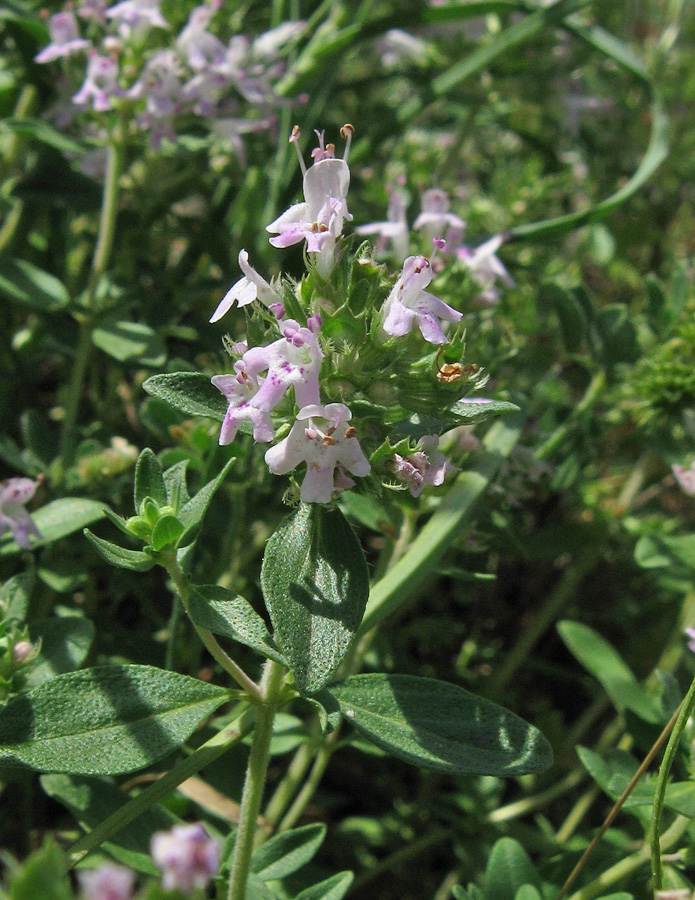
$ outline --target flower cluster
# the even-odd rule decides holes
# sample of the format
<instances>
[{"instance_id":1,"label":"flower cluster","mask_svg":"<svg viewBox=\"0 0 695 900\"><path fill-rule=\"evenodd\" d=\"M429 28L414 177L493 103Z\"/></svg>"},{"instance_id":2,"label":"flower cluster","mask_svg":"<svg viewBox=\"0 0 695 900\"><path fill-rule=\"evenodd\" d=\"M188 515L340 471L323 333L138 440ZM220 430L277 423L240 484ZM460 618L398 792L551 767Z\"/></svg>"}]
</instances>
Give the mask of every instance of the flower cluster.
<instances>
[{"instance_id":1,"label":"flower cluster","mask_svg":"<svg viewBox=\"0 0 695 900\"><path fill-rule=\"evenodd\" d=\"M450 201L446 192L435 187L424 191L421 197L421 210L413 224L413 229L424 233L428 239L433 240L439 235L444 235L446 243L442 249L443 253L456 258L463 264L480 290L476 298L478 302L488 305L495 305L499 300L499 289L495 286L498 281L508 287L514 286L514 281L496 254L505 241L505 235L496 235L474 249L462 242L467 223L450 210ZM403 261L408 255L410 236L406 213L407 199L402 189L392 188L390 194L387 221L370 223L356 227L356 233L364 235L377 235L377 248L385 251L390 243L394 256Z\"/></svg>"},{"instance_id":2,"label":"flower cluster","mask_svg":"<svg viewBox=\"0 0 695 900\"><path fill-rule=\"evenodd\" d=\"M440 354L452 338L446 331L462 321L462 313L426 290L434 278L436 253L445 251L447 241L433 234L433 254L409 256L385 298L380 270L368 259L343 254L345 224L352 219L347 200L350 178L348 159L353 128L348 124L340 130L346 146L341 159L321 131L308 168L299 152L300 131L295 125L290 140L298 152L303 181L303 201L293 205L267 226L272 247L285 248L304 242L309 270L300 286L279 278L270 283L251 266L245 249L238 254L242 277L229 289L210 319L216 323L235 305L248 308L255 323L264 323L268 343L249 347L247 340L227 345L234 360L232 373L214 375L211 382L225 397L228 405L218 441L229 445L241 430L252 432L255 442L270 443L281 438L264 453L270 472L284 476L303 464L306 468L299 495L303 502L327 503L344 490L355 486L354 478L367 478L378 460L385 478L394 474L416 498L426 484L440 485L453 466L438 449L438 435L417 433L414 451L409 434L394 446L389 443L388 409L372 404L370 394L390 393L402 420L434 393L436 406L446 410L466 380L477 381L479 368L450 363L440 368L430 349L437 346ZM432 192L416 227L457 236L466 224L448 210L448 198L441 192ZM368 269L372 279L369 297L356 308L349 288L346 296L344 274L351 265L356 277ZM393 202L390 236L396 241L405 206ZM452 353L462 350L462 334L456 330ZM361 439L374 445L371 458L364 453ZM360 400L359 415L343 401ZM421 382L430 383L422 400Z\"/></svg>"},{"instance_id":3,"label":"flower cluster","mask_svg":"<svg viewBox=\"0 0 695 900\"><path fill-rule=\"evenodd\" d=\"M282 72L282 49L302 31L304 23L287 23L252 40L243 35L234 35L225 43L210 28L222 0L195 7L176 37L170 38L171 26L160 10L160 0L123 0L109 7L107 0L81 0L74 12L71 6L49 18L50 43L36 56L36 63L49 63L74 57L86 59L86 70L81 88L72 95L73 117L80 108L104 112L122 103L132 106L137 127L149 131L155 147L165 138L175 140L175 117L188 113L211 119L227 141L241 154L241 134L267 127L273 122L272 110L281 102L273 90L273 81ZM254 120L240 117L243 101L259 110ZM70 116L63 104L59 113L65 126ZM83 20L86 37L81 35L79 19Z\"/></svg>"}]
</instances>

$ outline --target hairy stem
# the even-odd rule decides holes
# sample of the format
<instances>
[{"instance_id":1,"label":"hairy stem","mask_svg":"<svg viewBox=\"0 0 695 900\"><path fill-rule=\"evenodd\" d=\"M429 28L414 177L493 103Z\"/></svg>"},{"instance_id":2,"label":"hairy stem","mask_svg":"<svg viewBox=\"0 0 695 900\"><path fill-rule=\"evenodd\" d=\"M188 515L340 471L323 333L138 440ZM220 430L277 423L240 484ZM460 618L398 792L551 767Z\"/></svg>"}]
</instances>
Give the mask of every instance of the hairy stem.
<instances>
[{"instance_id":1,"label":"hairy stem","mask_svg":"<svg viewBox=\"0 0 695 900\"><path fill-rule=\"evenodd\" d=\"M253 701L261 702L263 698L262 690L230 656L221 647L212 633L192 622L197 634L206 648L222 668L234 679ZM188 582L176 559L175 554L172 554L169 559L162 561L175 586L184 609L189 616L188 603L190 592Z\"/></svg>"},{"instance_id":2,"label":"hairy stem","mask_svg":"<svg viewBox=\"0 0 695 900\"><path fill-rule=\"evenodd\" d=\"M262 702L258 705L255 732L247 767L241 802L238 826L233 853L227 900L245 900L251 860L257 828L257 823L266 779L269 757L270 743L273 732L273 724L279 701L280 691L285 672L283 667L272 661L267 661L261 685Z\"/></svg>"}]
</instances>

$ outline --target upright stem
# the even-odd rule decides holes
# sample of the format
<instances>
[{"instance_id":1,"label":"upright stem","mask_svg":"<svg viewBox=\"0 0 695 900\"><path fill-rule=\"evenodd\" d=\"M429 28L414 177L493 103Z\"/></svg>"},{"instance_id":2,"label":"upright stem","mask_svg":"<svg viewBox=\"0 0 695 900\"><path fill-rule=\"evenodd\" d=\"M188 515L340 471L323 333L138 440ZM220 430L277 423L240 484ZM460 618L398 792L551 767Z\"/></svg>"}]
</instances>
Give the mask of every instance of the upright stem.
<instances>
[{"instance_id":1,"label":"upright stem","mask_svg":"<svg viewBox=\"0 0 695 900\"><path fill-rule=\"evenodd\" d=\"M270 659L266 664L261 684L262 702L258 705L255 731L247 768L241 803L231 868L227 900L245 900L251 858L268 767L270 744L273 732L273 724L279 701L280 690L285 672L284 668Z\"/></svg>"},{"instance_id":2,"label":"upright stem","mask_svg":"<svg viewBox=\"0 0 695 900\"><path fill-rule=\"evenodd\" d=\"M192 622L197 634L206 648L218 663L242 688L253 701L258 702L262 700L262 690L231 657L221 647L212 633ZM173 552L170 558L162 561L175 586L182 605L188 615L188 605L190 590L187 580Z\"/></svg>"},{"instance_id":3,"label":"upright stem","mask_svg":"<svg viewBox=\"0 0 695 900\"><path fill-rule=\"evenodd\" d=\"M97 241L87 285L85 303L85 315L80 324L80 335L72 372L62 425L61 454L64 469L71 464L76 442L75 431L80 400L92 350L92 335L94 324L94 304L99 280L107 269L113 244L118 207L118 184L124 161L124 145L122 123L114 129L109 145L106 177L104 185Z\"/></svg>"},{"instance_id":4,"label":"upright stem","mask_svg":"<svg viewBox=\"0 0 695 900\"><path fill-rule=\"evenodd\" d=\"M651 852L651 863L653 887L654 892L662 889L662 875L660 825L668 779L673 761L675 757L682 734L695 706L695 681L694 679L681 705L657 775L655 793L649 837Z\"/></svg>"}]
</instances>

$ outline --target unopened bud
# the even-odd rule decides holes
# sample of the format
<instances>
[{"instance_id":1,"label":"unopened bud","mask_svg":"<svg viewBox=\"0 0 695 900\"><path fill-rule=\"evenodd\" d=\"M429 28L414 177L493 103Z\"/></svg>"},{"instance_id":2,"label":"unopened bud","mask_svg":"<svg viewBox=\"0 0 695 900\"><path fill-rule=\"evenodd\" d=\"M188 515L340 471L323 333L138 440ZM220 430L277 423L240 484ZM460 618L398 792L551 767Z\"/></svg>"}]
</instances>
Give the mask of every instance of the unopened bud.
<instances>
[{"instance_id":1,"label":"unopened bud","mask_svg":"<svg viewBox=\"0 0 695 900\"><path fill-rule=\"evenodd\" d=\"M20 666L30 661L36 654L36 647L28 641L19 641L13 646L12 653L12 660L15 665Z\"/></svg>"}]
</instances>

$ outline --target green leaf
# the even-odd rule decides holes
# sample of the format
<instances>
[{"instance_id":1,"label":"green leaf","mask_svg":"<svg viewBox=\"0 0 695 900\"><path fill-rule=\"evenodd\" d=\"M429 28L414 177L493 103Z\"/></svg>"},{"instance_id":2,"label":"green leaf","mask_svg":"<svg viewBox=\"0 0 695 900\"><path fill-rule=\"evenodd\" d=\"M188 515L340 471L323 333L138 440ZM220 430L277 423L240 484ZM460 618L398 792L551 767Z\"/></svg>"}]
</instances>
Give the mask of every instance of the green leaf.
<instances>
[{"instance_id":1,"label":"green leaf","mask_svg":"<svg viewBox=\"0 0 695 900\"><path fill-rule=\"evenodd\" d=\"M188 604L188 613L195 624L217 635L224 636L253 649L264 656L287 666L286 661L275 645L263 620L245 599L228 591L218 585L195 586L191 589Z\"/></svg>"},{"instance_id":2,"label":"green leaf","mask_svg":"<svg viewBox=\"0 0 695 900\"><path fill-rule=\"evenodd\" d=\"M524 884L516 892L514 900L543 900L542 896L537 888L529 884Z\"/></svg>"},{"instance_id":3,"label":"green leaf","mask_svg":"<svg viewBox=\"0 0 695 900\"><path fill-rule=\"evenodd\" d=\"M662 722L662 716L657 701L645 691L615 649L593 629L583 624L570 621L563 621L558 624L557 629L564 643L572 654L601 684L613 703L619 711L630 710L643 721L655 724Z\"/></svg>"},{"instance_id":4,"label":"green leaf","mask_svg":"<svg viewBox=\"0 0 695 900\"><path fill-rule=\"evenodd\" d=\"M302 692L316 693L329 681L347 652L361 623L369 591L369 580L366 560L353 530L339 509L330 509L320 504L302 504L293 515L282 523L267 543L261 570L261 586L274 628L274 636L290 667L298 689Z\"/></svg>"},{"instance_id":5,"label":"green leaf","mask_svg":"<svg viewBox=\"0 0 695 900\"><path fill-rule=\"evenodd\" d=\"M142 572L147 571L155 565L155 561L148 555L143 552L124 548L98 537L85 528L84 534L103 559L111 565L129 570Z\"/></svg>"},{"instance_id":6,"label":"green leaf","mask_svg":"<svg viewBox=\"0 0 695 900\"><path fill-rule=\"evenodd\" d=\"M312 859L324 841L327 830L325 824L313 824L283 832L271 838L254 851L251 862L251 870L256 877L263 881L269 881L283 878L298 870Z\"/></svg>"},{"instance_id":7,"label":"green leaf","mask_svg":"<svg viewBox=\"0 0 695 900\"><path fill-rule=\"evenodd\" d=\"M176 544L184 533L184 526L174 515L165 515L159 519L152 530L151 541L151 546L155 551L159 551L168 546Z\"/></svg>"},{"instance_id":8,"label":"green leaf","mask_svg":"<svg viewBox=\"0 0 695 900\"><path fill-rule=\"evenodd\" d=\"M679 561L689 568L695 569L695 533L681 536L661 538L661 542L668 552Z\"/></svg>"},{"instance_id":9,"label":"green leaf","mask_svg":"<svg viewBox=\"0 0 695 900\"><path fill-rule=\"evenodd\" d=\"M330 691L339 702L343 716L374 743L398 757L421 767L443 772L484 775L513 776L543 770L552 763L552 752L548 743L539 731L509 711L455 685L431 679L404 675L364 674L351 677L341 684L330 687Z\"/></svg>"},{"instance_id":10,"label":"green leaf","mask_svg":"<svg viewBox=\"0 0 695 900\"><path fill-rule=\"evenodd\" d=\"M51 797L66 806L84 830L89 831L123 808L130 798L127 792L105 779L69 776L60 774L42 775L40 781L45 792ZM149 875L161 874L151 859L149 851L150 838L155 831L171 829L178 821L170 812L157 805L152 805L125 828L116 832L101 846L119 862Z\"/></svg>"},{"instance_id":11,"label":"green leaf","mask_svg":"<svg viewBox=\"0 0 695 900\"><path fill-rule=\"evenodd\" d=\"M53 312L64 308L70 304L70 298L66 288L59 279L26 261L20 260L3 260L0 266L0 295L13 302L44 312Z\"/></svg>"},{"instance_id":12,"label":"green leaf","mask_svg":"<svg viewBox=\"0 0 695 900\"><path fill-rule=\"evenodd\" d=\"M465 398L456 402L448 411L447 419L440 419L420 413L415 413L406 420L395 423L391 426L389 438L392 443L407 438L415 440L429 434L442 434L462 425L469 425L478 424L490 418L505 414L519 411L519 407L515 404L505 401L499 401L482 398Z\"/></svg>"},{"instance_id":13,"label":"green leaf","mask_svg":"<svg viewBox=\"0 0 695 900\"><path fill-rule=\"evenodd\" d=\"M140 514L143 501L148 497L154 500L159 507L167 505L167 493L161 465L153 451L149 448L144 448L136 462L134 485L134 506L136 514Z\"/></svg>"},{"instance_id":14,"label":"green leaf","mask_svg":"<svg viewBox=\"0 0 695 900\"><path fill-rule=\"evenodd\" d=\"M54 617L30 625L30 635L32 642L41 640L41 650L36 662L26 674L26 686L33 688L59 675L76 670L82 665L87 656L94 637L94 625L90 620L78 615L72 615L61 617Z\"/></svg>"},{"instance_id":15,"label":"green leaf","mask_svg":"<svg viewBox=\"0 0 695 900\"><path fill-rule=\"evenodd\" d=\"M0 712L0 764L23 764L44 772L101 775L125 773L143 768L167 755L180 746L203 720L229 698L227 690L189 677L143 665L112 665L62 675L10 701Z\"/></svg>"},{"instance_id":16,"label":"green leaf","mask_svg":"<svg viewBox=\"0 0 695 900\"><path fill-rule=\"evenodd\" d=\"M35 578L33 572L29 571L14 576L4 583L0 589L0 620L24 622L26 618L31 593L33 589Z\"/></svg>"},{"instance_id":17,"label":"green leaf","mask_svg":"<svg viewBox=\"0 0 695 900\"><path fill-rule=\"evenodd\" d=\"M226 414L228 404L222 394L212 384L208 375L196 372L180 372L152 376L144 382L143 387L147 393L164 401L185 414L193 416L202 416L222 421Z\"/></svg>"},{"instance_id":18,"label":"green leaf","mask_svg":"<svg viewBox=\"0 0 695 900\"><path fill-rule=\"evenodd\" d=\"M509 837L503 837L496 842L492 848L485 872L484 893L487 900L516 900L517 891L524 885L530 885L537 890L541 890L541 879L535 867L519 842Z\"/></svg>"},{"instance_id":19,"label":"green leaf","mask_svg":"<svg viewBox=\"0 0 695 900\"><path fill-rule=\"evenodd\" d=\"M630 319L626 306L622 304L610 304L601 309L596 319L596 327L601 339L603 350L603 360L605 364L611 365L623 362L633 362L640 358L640 352L635 327Z\"/></svg>"},{"instance_id":20,"label":"green leaf","mask_svg":"<svg viewBox=\"0 0 695 900\"><path fill-rule=\"evenodd\" d=\"M226 477L236 458L232 457L225 465L217 477L207 484L179 510L177 517L185 527L179 542L179 547L186 547L196 539L200 531L204 516L214 495Z\"/></svg>"},{"instance_id":21,"label":"green leaf","mask_svg":"<svg viewBox=\"0 0 695 900\"><path fill-rule=\"evenodd\" d=\"M188 460L182 460L165 471L163 475L166 491L166 503L177 511L181 507L187 503L190 498L187 490L186 475Z\"/></svg>"},{"instance_id":22,"label":"green leaf","mask_svg":"<svg viewBox=\"0 0 695 900\"><path fill-rule=\"evenodd\" d=\"M570 353L576 353L580 348L586 334L587 324L586 313L572 292L555 282L545 282L539 287L538 302L539 310L543 312L551 310L557 314L563 340L566 350Z\"/></svg>"},{"instance_id":23,"label":"green leaf","mask_svg":"<svg viewBox=\"0 0 695 900\"><path fill-rule=\"evenodd\" d=\"M95 501L77 498L63 498L51 502L32 513L32 517L42 537L33 543L33 547L41 547L63 538L103 518L104 514L103 504ZM0 556L14 555L22 551L13 540L8 540L4 543L0 543Z\"/></svg>"},{"instance_id":24,"label":"green leaf","mask_svg":"<svg viewBox=\"0 0 695 900\"><path fill-rule=\"evenodd\" d=\"M441 504L410 546L406 554L372 588L360 632L364 634L376 626L390 614L401 607L428 583L441 558L452 543L462 539L462 532L473 520L472 509L484 494L505 458L509 456L519 436L521 424L515 416L507 420L495 422L486 435L483 442L485 453L480 456L472 468L458 475Z\"/></svg>"},{"instance_id":25,"label":"green leaf","mask_svg":"<svg viewBox=\"0 0 695 900\"><path fill-rule=\"evenodd\" d=\"M48 840L41 849L32 854L22 866L11 870L10 879L9 900L38 900L72 900L73 894L67 874L66 858L56 844Z\"/></svg>"},{"instance_id":26,"label":"green leaf","mask_svg":"<svg viewBox=\"0 0 695 900\"><path fill-rule=\"evenodd\" d=\"M650 535L644 535L637 542L634 553L635 562L642 568L662 568L670 566L672 561L671 556L664 551L664 547L663 540L656 536Z\"/></svg>"},{"instance_id":27,"label":"green leaf","mask_svg":"<svg viewBox=\"0 0 695 900\"><path fill-rule=\"evenodd\" d=\"M49 123L42 119L18 118L9 117L0 122L0 131L4 130L45 144L63 152L80 155L84 152L84 146L52 127Z\"/></svg>"},{"instance_id":28,"label":"green leaf","mask_svg":"<svg viewBox=\"0 0 695 900\"><path fill-rule=\"evenodd\" d=\"M354 877L352 871L344 871L329 878L300 892L293 900L342 900L349 889Z\"/></svg>"},{"instance_id":29,"label":"green leaf","mask_svg":"<svg viewBox=\"0 0 695 900\"><path fill-rule=\"evenodd\" d=\"M582 764L599 786L613 801L621 796L634 776L638 768L638 762L632 755L622 750L614 749L602 756L587 748L578 745L575 749ZM653 803L654 789L643 783L637 785L625 805L628 810L632 807Z\"/></svg>"},{"instance_id":30,"label":"green leaf","mask_svg":"<svg viewBox=\"0 0 695 900\"><path fill-rule=\"evenodd\" d=\"M130 362L141 366L152 367L162 366L166 360L166 348L160 335L147 325L128 321L119 321L101 325L93 331L92 338L94 345L112 357L120 362L126 363Z\"/></svg>"}]
</instances>

